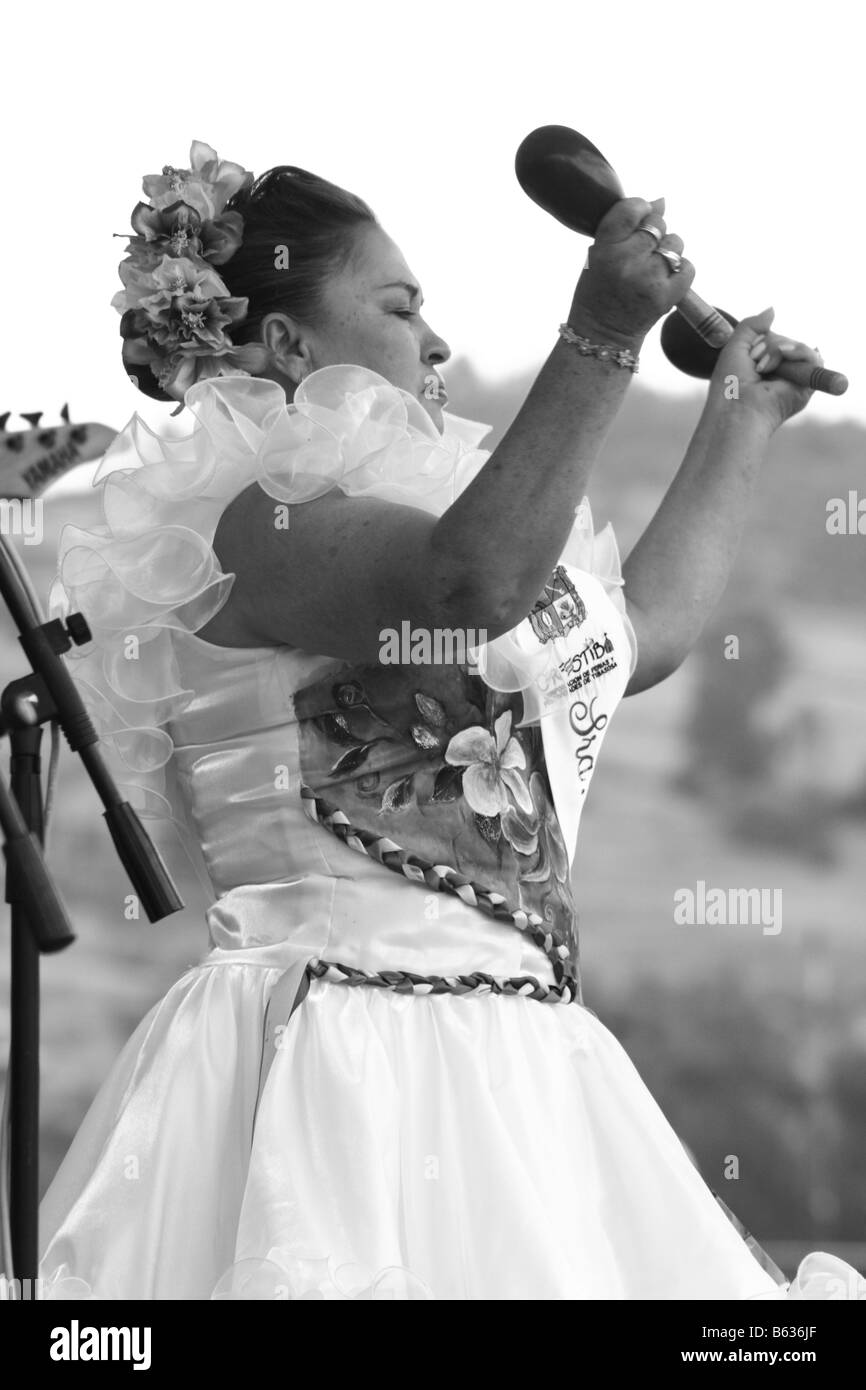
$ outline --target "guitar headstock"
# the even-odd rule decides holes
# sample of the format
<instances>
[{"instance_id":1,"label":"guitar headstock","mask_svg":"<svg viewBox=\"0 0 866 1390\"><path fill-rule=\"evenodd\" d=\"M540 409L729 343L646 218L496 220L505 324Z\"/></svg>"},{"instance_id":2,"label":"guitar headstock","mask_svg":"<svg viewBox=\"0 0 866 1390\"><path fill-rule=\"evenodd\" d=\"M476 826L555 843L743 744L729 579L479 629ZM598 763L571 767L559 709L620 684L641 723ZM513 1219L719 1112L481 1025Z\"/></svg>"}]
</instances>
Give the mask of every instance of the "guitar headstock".
<instances>
[{"instance_id":1,"label":"guitar headstock","mask_svg":"<svg viewBox=\"0 0 866 1390\"><path fill-rule=\"evenodd\" d=\"M43 412L20 413L30 428L10 431L6 428L12 412L0 413L0 497L12 498L37 497L57 478L80 464L100 459L117 435L117 430L100 423L90 422L79 424L70 423L68 405L64 405L60 412L62 424L55 426L41 424Z\"/></svg>"}]
</instances>

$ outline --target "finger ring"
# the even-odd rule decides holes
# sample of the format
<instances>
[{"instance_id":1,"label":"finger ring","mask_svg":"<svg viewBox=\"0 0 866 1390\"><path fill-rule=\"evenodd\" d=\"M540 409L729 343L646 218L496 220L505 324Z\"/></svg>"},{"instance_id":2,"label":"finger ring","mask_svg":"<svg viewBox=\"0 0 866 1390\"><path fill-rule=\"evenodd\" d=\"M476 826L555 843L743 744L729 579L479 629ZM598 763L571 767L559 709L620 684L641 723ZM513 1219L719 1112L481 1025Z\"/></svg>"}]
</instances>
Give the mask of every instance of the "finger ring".
<instances>
[{"instance_id":1,"label":"finger ring","mask_svg":"<svg viewBox=\"0 0 866 1390\"><path fill-rule=\"evenodd\" d=\"M662 232L651 223L641 223L636 229L636 231L643 231L649 233L655 240L657 245L662 239Z\"/></svg>"},{"instance_id":2,"label":"finger ring","mask_svg":"<svg viewBox=\"0 0 866 1390\"><path fill-rule=\"evenodd\" d=\"M675 274L680 272L682 267L682 258L676 251L664 248L656 247L655 252L664 258L668 264L670 273Z\"/></svg>"}]
</instances>

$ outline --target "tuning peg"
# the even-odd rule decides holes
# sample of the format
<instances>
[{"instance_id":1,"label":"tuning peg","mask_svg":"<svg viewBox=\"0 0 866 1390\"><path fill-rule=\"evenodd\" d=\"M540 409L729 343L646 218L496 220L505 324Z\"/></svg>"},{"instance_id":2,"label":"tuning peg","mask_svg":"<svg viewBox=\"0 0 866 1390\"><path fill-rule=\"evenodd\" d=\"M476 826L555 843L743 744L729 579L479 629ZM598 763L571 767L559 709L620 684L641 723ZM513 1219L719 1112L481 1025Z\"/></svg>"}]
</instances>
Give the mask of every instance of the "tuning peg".
<instances>
[{"instance_id":1,"label":"tuning peg","mask_svg":"<svg viewBox=\"0 0 866 1390\"><path fill-rule=\"evenodd\" d=\"M37 428L44 412L40 411L39 412L27 413L21 412L21 418L25 419L33 428Z\"/></svg>"}]
</instances>

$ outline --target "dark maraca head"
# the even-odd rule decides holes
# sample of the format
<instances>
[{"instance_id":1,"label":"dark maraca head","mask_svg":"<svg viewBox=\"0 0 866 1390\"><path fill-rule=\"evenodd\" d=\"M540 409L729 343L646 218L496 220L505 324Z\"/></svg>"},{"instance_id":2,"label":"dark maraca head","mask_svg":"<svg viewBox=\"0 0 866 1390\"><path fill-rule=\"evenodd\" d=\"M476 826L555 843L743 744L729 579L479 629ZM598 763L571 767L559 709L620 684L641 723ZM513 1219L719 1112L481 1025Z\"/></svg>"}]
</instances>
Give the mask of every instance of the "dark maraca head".
<instances>
[{"instance_id":1,"label":"dark maraca head","mask_svg":"<svg viewBox=\"0 0 866 1390\"><path fill-rule=\"evenodd\" d=\"M597 147L576 131L564 126L550 125L535 129L522 141L515 158L516 176L524 192L546 211L571 229L593 238L598 224L613 204L625 196L617 175Z\"/></svg>"},{"instance_id":2,"label":"dark maraca head","mask_svg":"<svg viewBox=\"0 0 866 1390\"><path fill-rule=\"evenodd\" d=\"M710 379L721 349L709 345L678 311L674 310L664 321L661 331L661 346L668 360L682 372L698 379ZM738 320L721 308L717 312L733 327L737 326Z\"/></svg>"}]
</instances>

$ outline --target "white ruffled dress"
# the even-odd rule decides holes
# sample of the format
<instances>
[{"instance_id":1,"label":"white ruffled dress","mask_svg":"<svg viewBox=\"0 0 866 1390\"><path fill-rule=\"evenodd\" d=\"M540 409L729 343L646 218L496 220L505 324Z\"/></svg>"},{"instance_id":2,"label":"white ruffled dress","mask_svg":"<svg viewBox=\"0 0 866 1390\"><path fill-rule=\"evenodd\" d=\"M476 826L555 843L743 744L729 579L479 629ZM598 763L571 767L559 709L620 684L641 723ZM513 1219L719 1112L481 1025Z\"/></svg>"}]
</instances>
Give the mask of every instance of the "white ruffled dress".
<instances>
[{"instance_id":1,"label":"white ruffled dress","mask_svg":"<svg viewBox=\"0 0 866 1390\"><path fill-rule=\"evenodd\" d=\"M475 651L475 663L362 667L288 647L220 648L195 634L226 601L231 585L211 546L227 502L255 482L280 505L301 503L335 487L441 514L485 463L484 427L448 414L443 436L417 401L368 370L344 365L313 372L289 406L278 385L239 374L197 384L185 396L196 425L184 439L161 438L134 417L106 455L97 477L105 516L98 532L65 527L51 613L84 612L95 640L68 659L120 783L141 815L171 818L210 887L209 951L142 1020L104 1082L41 1205L41 1273L52 1297L140 1298L737 1299L858 1296L857 1272L828 1257L809 1257L792 1287L711 1193L619 1043L582 1001L570 870L584 798L606 730L637 659L612 529L595 536L586 500L545 594L515 631Z\"/></svg>"}]
</instances>

